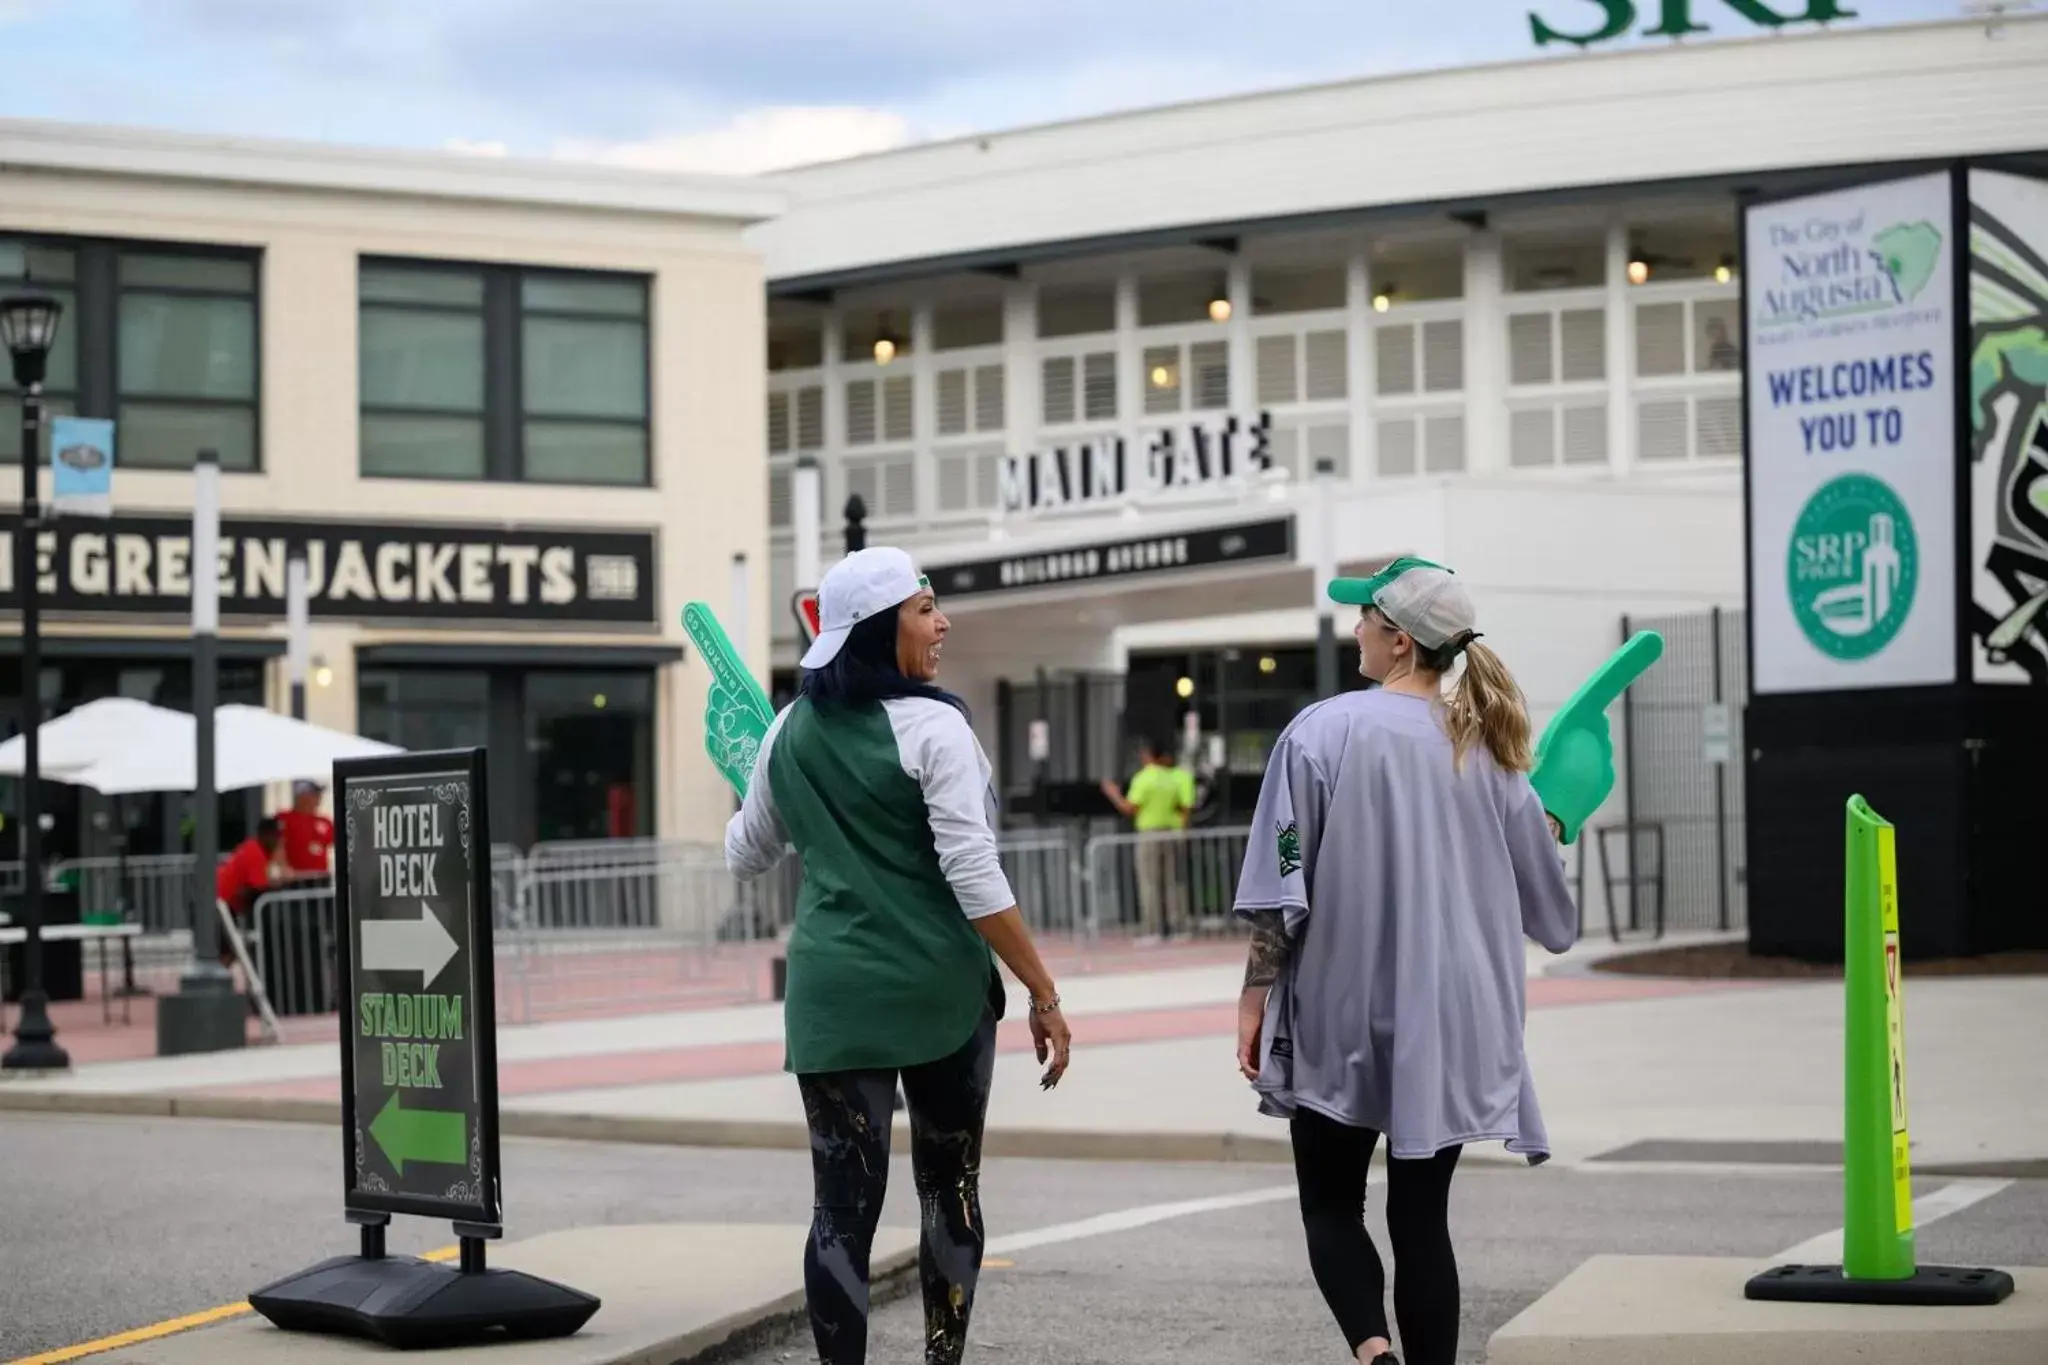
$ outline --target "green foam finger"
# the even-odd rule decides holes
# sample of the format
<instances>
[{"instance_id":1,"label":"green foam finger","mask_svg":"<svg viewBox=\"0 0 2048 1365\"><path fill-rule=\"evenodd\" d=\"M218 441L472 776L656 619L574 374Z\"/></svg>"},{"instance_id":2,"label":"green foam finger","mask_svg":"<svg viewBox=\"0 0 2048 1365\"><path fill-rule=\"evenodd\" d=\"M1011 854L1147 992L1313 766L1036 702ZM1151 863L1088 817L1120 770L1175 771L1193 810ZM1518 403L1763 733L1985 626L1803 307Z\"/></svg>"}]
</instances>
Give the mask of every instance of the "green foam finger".
<instances>
[{"instance_id":1,"label":"green foam finger","mask_svg":"<svg viewBox=\"0 0 2048 1365\"><path fill-rule=\"evenodd\" d=\"M1575 841L1583 824L1604 802L1614 786L1613 744L1606 714L1608 707L1661 656L1664 641L1656 632L1640 632L1627 641L1587 680L1550 722L1537 746L1531 781L1547 812L1558 819L1566 844Z\"/></svg>"},{"instance_id":2,"label":"green foam finger","mask_svg":"<svg viewBox=\"0 0 2048 1365\"><path fill-rule=\"evenodd\" d=\"M774 720L773 705L749 672L710 608L699 601L686 604L682 616L684 626L712 673L712 684L707 693L705 716L705 748L708 757L739 794L745 794L761 744Z\"/></svg>"},{"instance_id":3,"label":"green foam finger","mask_svg":"<svg viewBox=\"0 0 2048 1365\"><path fill-rule=\"evenodd\" d=\"M750 707L766 722L773 720L772 707L740 657L709 607L701 602L690 602L683 611L683 624L713 673L714 682L739 703Z\"/></svg>"},{"instance_id":4,"label":"green foam finger","mask_svg":"<svg viewBox=\"0 0 2048 1365\"><path fill-rule=\"evenodd\" d=\"M1662 655L1663 639L1657 632L1643 631L1635 634L1591 676L1567 706L1567 713L1581 706L1602 713L1640 676Z\"/></svg>"}]
</instances>

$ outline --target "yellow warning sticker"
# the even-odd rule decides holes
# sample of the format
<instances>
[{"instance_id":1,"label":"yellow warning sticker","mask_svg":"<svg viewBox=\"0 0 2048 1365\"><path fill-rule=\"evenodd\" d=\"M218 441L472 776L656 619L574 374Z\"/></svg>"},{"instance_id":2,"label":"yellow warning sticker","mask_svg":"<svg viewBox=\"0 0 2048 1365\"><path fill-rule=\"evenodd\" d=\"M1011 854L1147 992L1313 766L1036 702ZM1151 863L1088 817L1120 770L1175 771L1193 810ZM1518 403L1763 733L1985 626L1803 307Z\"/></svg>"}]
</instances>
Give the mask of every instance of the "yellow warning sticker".
<instances>
[{"instance_id":1,"label":"yellow warning sticker","mask_svg":"<svg viewBox=\"0 0 2048 1365\"><path fill-rule=\"evenodd\" d=\"M1888 825L1877 830L1880 915L1883 944L1884 987L1892 1140L1892 1157L1896 1232L1906 1233L1912 1226L1908 1121L1903 1024L1902 969L1896 877L1895 830Z\"/></svg>"}]
</instances>

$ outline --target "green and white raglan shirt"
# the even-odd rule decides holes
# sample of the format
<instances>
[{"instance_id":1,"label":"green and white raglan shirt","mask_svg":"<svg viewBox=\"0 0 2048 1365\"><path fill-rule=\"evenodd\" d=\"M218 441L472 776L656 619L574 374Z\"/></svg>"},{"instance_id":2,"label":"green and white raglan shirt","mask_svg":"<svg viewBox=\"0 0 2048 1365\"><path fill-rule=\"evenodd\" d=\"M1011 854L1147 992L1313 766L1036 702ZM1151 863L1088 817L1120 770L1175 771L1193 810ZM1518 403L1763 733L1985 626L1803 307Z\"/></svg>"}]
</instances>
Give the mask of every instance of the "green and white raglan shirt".
<instances>
[{"instance_id":1,"label":"green and white raglan shirt","mask_svg":"<svg viewBox=\"0 0 2048 1365\"><path fill-rule=\"evenodd\" d=\"M971 921L1009 909L1016 900L998 859L991 766L964 716L945 701L912 696L861 709L820 708L801 697L778 715L765 736L741 808L728 823L725 844L727 866L742 880L768 872L793 845L804 871L787 958L785 1069L797 1073L911 1066L948 1056L966 1042L989 1007L1001 1014L1004 993L992 952Z\"/></svg>"}]
</instances>

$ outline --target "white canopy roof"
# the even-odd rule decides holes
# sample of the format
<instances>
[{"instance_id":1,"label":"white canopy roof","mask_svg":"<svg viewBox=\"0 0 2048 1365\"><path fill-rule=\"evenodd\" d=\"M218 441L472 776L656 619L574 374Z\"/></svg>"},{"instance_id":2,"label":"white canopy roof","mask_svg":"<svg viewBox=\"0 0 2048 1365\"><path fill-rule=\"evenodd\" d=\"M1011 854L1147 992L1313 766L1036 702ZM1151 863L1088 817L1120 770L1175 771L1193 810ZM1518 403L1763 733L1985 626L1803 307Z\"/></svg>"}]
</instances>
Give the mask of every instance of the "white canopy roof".
<instances>
[{"instance_id":1,"label":"white canopy roof","mask_svg":"<svg viewBox=\"0 0 2048 1365\"><path fill-rule=\"evenodd\" d=\"M147 792L191 792L196 785L197 733L193 715L125 698L109 698L84 705L40 727L38 765L43 777L113 795ZM230 704L216 710L215 749L216 789L223 792L296 780L329 781L334 761L402 752L397 747L303 722L253 705ZM0 745L0 775L21 776L26 747L19 736Z\"/></svg>"}]
</instances>

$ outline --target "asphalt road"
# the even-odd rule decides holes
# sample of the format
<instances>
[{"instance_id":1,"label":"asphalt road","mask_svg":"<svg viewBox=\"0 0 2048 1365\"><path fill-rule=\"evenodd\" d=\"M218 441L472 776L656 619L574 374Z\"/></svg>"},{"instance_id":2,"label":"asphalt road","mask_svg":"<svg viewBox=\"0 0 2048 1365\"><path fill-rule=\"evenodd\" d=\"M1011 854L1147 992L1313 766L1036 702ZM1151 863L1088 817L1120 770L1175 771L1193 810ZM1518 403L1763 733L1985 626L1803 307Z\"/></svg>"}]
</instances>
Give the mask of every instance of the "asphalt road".
<instances>
[{"instance_id":1,"label":"asphalt road","mask_svg":"<svg viewBox=\"0 0 2048 1365\"><path fill-rule=\"evenodd\" d=\"M341 1216L340 1142L334 1130L306 1126L80 1117L0 1116L0 1362L237 1301L266 1281L355 1244ZM1055 1241L1005 1254L984 1273L969 1356L1012 1365L1342 1359L1345 1353L1310 1279L1294 1205L1283 1197L1107 1232L1067 1229ZM1487 1336L1595 1251L1770 1255L1839 1225L1839 1177L1826 1172L1509 1169L1469 1166L1460 1172L1452 1198L1466 1308L1465 1358L1477 1362ZM686 1220L807 1223L810 1211L805 1155L508 1139L503 1147L509 1237L583 1224ZM1128 1209L1276 1189L1292 1178L1284 1166L992 1161L984 1169L984 1209L995 1239ZM2048 1181L2023 1182L1920 1231L1922 1261L2048 1265ZM873 1336L877 1360L917 1358L921 1314L914 1296L878 1307ZM400 1218L390 1230L393 1250L424 1251L451 1241L447 1225ZM907 1163L895 1163L885 1221L908 1226L916 1219ZM746 1365L805 1360L807 1344L791 1337L746 1356ZM1941 1187L1938 1179L1916 1182L1917 1194Z\"/></svg>"}]
</instances>

